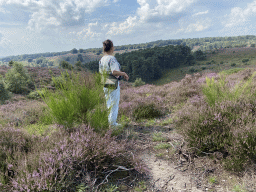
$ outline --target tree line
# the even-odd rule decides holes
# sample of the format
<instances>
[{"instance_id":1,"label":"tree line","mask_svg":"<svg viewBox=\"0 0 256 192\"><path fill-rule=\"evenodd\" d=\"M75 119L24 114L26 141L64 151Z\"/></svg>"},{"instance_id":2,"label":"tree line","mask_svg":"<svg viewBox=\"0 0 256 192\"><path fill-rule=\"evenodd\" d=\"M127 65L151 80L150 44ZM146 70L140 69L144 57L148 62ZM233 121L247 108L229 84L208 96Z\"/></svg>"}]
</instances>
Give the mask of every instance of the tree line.
<instances>
[{"instance_id":1,"label":"tree line","mask_svg":"<svg viewBox=\"0 0 256 192\"><path fill-rule=\"evenodd\" d=\"M220 48L243 47L248 46L255 47L256 41L256 36L252 35L244 35L246 36L223 37L212 37L185 39L164 40L160 40L146 43L134 44L115 46L115 50L124 50L143 49L166 46L169 45L186 45L192 49L196 46L198 46L200 51L204 51L216 49ZM72 54L77 54L92 52L98 55L102 55L102 47L98 48L80 49L73 48L71 51L56 52L52 52L33 54L27 54L15 56L11 56L5 57L0 59L0 61L4 62L8 62L12 60L15 61L22 61L34 59L41 57L50 57L64 55L71 53Z\"/></svg>"},{"instance_id":2,"label":"tree line","mask_svg":"<svg viewBox=\"0 0 256 192\"><path fill-rule=\"evenodd\" d=\"M120 54L115 54L116 59L117 59L121 66L121 71L125 71L129 76L130 81L134 81L138 78L141 78L144 82L148 83L154 80L161 78L163 74L166 70L178 67L184 65L191 65L195 64L195 57L192 55L191 50L188 46L180 45L168 45L170 46L149 48ZM87 68L92 72L99 72L99 60L95 60L97 61L92 61L84 64L83 67Z\"/></svg>"}]
</instances>

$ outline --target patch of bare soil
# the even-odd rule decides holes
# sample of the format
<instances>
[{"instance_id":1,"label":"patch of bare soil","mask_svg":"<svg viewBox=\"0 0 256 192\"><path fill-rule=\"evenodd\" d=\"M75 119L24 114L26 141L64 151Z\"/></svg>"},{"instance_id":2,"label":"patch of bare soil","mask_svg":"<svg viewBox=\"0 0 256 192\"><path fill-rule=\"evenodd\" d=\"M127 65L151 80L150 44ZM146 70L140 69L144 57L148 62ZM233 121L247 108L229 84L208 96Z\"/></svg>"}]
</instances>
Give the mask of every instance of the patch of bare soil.
<instances>
[{"instance_id":1,"label":"patch of bare soil","mask_svg":"<svg viewBox=\"0 0 256 192\"><path fill-rule=\"evenodd\" d=\"M149 174L147 178L151 178L147 182L147 191L161 191L166 192L171 191L184 192L190 191L194 192L207 191L214 191L218 192L233 191L235 185L238 189L234 191L245 191L242 185L245 183L245 179L241 176L233 175L225 171L221 162L223 155L217 152L211 155L215 158L210 158L209 154L200 157L195 155L187 146L182 135L178 134L172 124L167 126L146 126L140 123L132 123L134 134L137 138L134 148L134 154L137 155L149 170ZM153 142L152 135L160 131L168 139L163 143L169 143L173 147L165 149L155 149L155 146L162 142Z\"/></svg>"}]
</instances>

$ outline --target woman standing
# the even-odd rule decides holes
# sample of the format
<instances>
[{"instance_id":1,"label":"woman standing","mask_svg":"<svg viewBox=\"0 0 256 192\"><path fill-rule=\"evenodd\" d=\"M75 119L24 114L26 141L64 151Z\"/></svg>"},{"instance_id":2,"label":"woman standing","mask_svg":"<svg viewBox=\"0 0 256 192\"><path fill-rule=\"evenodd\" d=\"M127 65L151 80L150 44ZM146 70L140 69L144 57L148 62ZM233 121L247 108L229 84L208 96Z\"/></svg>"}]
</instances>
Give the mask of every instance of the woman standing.
<instances>
[{"instance_id":1,"label":"woman standing","mask_svg":"<svg viewBox=\"0 0 256 192\"><path fill-rule=\"evenodd\" d=\"M105 69L108 74L112 74L113 75L117 78L120 76L124 76L124 77L128 82L129 78L128 75L124 72L120 72L121 67L117 60L116 59L113 55L114 49L113 42L109 39L103 42L103 50L104 54L100 61L99 62L99 71L102 75ZM110 113L108 117L108 121L111 127L112 126L120 126L120 124L116 123L117 118L118 114L120 95L120 91L119 80L118 83L117 89L113 90L109 89L105 87L103 88L105 95L108 110L111 107Z\"/></svg>"}]
</instances>

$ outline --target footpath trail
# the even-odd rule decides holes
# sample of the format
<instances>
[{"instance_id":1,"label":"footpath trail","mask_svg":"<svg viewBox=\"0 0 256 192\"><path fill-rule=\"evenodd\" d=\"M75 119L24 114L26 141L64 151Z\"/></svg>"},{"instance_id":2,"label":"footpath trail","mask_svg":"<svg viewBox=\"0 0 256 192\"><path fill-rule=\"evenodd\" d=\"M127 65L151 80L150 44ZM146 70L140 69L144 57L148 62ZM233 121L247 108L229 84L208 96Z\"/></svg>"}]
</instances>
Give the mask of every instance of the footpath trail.
<instances>
[{"instance_id":1,"label":"footpath trail","mask_svg":"<svg viewBox=\"0 0 256 192\"><path fill-rule=\"evenodd\" d=\"M149 171L148 179L147 192L166 192L170 191L181 192L186 192L219 191L229 191L224 189L220 186L207 183L207 177L211 172L219 170L218 169L216 164L214 168L211 162L207 158L209 157L202 158L201 161L194 162L192 157L187 153L186 153L184 140L182 136L176 132L172 125L164 126L146 126L141 123L136 123L132 122L129 126L134 132L137 138L135 141L134 153L147 167ZM162 142L154 142L152 138L152 134L161 132L164 136L168 138L165 143L169 143L173 145L173 148L163 149L159 149L157 150L153 147ZM156 121L161 122L163 118ZM169 115L164 118L168 118L171 116Z\"/></svg>"}]
</instances>

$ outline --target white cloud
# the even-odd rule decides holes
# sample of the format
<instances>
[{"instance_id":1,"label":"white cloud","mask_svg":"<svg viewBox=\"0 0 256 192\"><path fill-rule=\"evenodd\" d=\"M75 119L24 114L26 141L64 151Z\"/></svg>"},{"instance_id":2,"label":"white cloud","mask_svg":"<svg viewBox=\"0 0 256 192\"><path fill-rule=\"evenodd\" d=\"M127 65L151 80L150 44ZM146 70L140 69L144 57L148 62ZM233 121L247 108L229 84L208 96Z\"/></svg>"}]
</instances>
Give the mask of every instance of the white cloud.
<instances>
[{"instance_id":1,"label":"white cloud","mask_svg":"<svg viewBox=\"0 0 256 192\"><path fill-rule=\"evenodd\" d=\"M189 24L185 31L186 33L197 32L202 31L210 27L211 26L210 22L211 24L210 20L207 20L203 22L199 21L195 22L197 23L193 23Z\"/></svg>"},{"instance_id":2,"label":"white cloud","mask_svg":"<svg viewBox=\"0 0 256 192\"><path fill-rule=\"evenodd\" d=\"M211 18L205 17L207 18L203 17L197 18L195 21L194 17L187 17L180 19L179 23L180 27L180 29L178 31L178 32L189 33L204 31L205 30L212 26L213 21L212 20Z\"/></svg>"},{"instance_id":3,"label":"white cloud","mask_svg":"<svg viewBox=\"0 0 256 192\"><path fill-rule=\"evenodd\" d=\"M0 5L5 5L6 7L10 6L14 6L18 9L23 10L30 13L30 19L28 23L30 29L37 29L39 30L46 29L49 27L62 27L81 26L83 25L87 14L92 13L96 8L108 5L109 1L110 0L51 0L0 0Z\"/></svg>"},{"instance_id":4,"label":"white cloud","mask_svg":"<svg viewBox=\"0 0 256 192\"><path fill-rule=\"evenodd\" d=\"M244 9L243 9L239 7L235 7L231 9L231 13L230 14L225 16L227 19L221 23L227 28L243 25L248 24L250 24L251 20L254 19L255 19L256 7L256 2L255 0L251 3L248 3L246 8Z\"/></svg>"},{"instance_id":5,"label":"white cloud","mask_svg":"<svg viewBox=\"0 0 256 192\"><path fill-rule=\"evenodd\" d=\"M0 7L0 13L5 13L3 14L10 13L10 11L5 10L5 9Z\"/></svg>"},{"instance_id":6,"label":"white cloud","mask_svg":"<svg viewBox=\"0 0 256 192\"><path fill-rule=\"evenodd\" d=\"M137 0L140 6L140 8L138 8L137 13L140 17L140 19L146 22L149 21L153 21L160 17L161 18L168 16L174 17L179 14L187 10L193 3L197 1L198 0Z\"/></svg>"},{"instance_id":7,"label":"white cloud","mask_svg":"<svg viewBox=\"0 0 256 192\"><path fill-rule=\"evenodd\" d=\"M110 35L127 34L132 32L134 27L138 25L137 20L137 16L131 17L130 15L126 20L118 25L116 24L118 23L114 22L110 25L111 26L108 32L106 33L109 35ZM104 26L105 28L103 29L106 29L109 25L108 24Z\"/></svg>"},{"instance_id":8,"label":"white cloud","mask_svg":"<svg viewBox=\"0 0 256 192\"><path fill-rule=\"evenodd\" d=\"M82 31L76 33L78 36L83 38L84 39L88 39L96 37L98 37L103 33L97 33L98 29L100 28L98 22L94 23L92 23L88 24L88 27L83 29Z\"/></svg>"},{"instance_id":9,"label":"white cloud","mask_svg":"<svg viewBox=\"0 0 256 192\"><path fill-rule=\"evenodd\" d=\"M192 15L194 16L203 15L208 13L209 11L208 9L207 11L201 12L199 12L195 14Z\"/></svg>"}]
</instances>

